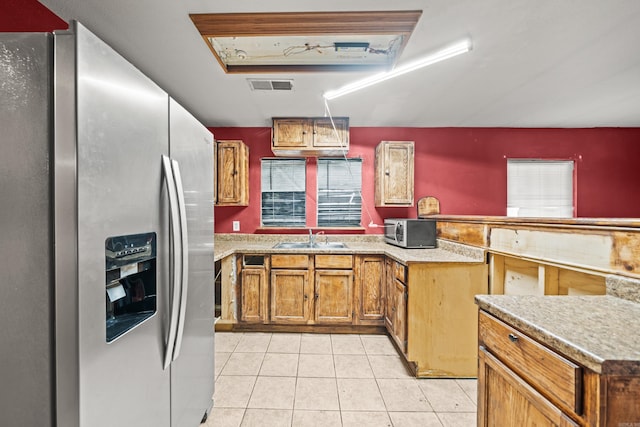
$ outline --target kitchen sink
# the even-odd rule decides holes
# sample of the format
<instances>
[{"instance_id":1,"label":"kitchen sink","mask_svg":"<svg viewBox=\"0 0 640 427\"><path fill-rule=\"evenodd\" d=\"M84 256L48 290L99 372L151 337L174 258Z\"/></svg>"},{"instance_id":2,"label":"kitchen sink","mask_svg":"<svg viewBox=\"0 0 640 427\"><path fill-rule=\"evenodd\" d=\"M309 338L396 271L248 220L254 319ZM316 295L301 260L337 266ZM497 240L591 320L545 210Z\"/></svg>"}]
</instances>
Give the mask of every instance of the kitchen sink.
<instances>
[{"instance_id":1,"label":"kitchen sink","mask_svg":"<svg viewBox=\"0 0 640 427\"><path fill-rule=\"evenodd\" d=\"M332 249L347 248L346 244L342 242L319 242L315 243L305 242L282 242L275 245L273 249Z\"/></svg>"}]
</instances>

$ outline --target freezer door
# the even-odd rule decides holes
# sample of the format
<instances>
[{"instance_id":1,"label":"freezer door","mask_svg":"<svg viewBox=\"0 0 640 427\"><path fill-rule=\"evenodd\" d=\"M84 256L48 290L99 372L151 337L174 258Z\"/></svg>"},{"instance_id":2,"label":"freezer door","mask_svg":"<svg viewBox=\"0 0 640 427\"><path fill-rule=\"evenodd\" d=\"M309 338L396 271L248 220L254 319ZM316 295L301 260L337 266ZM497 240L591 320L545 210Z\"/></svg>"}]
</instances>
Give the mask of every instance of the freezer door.
<instances>
[{"instance_id":1,"label":"freezer door","mask_svg":"<svg viewBox=\"0 0 640 427\"><path fill-rule=\"evenodd\" d=\"M17 34L5 33L0 35L0 152L0 272L0 383L4 389L0 398L0 424L10 426L52 426L54 410L52 393L54 376L52 369L53 343L52 301L53 297L53 252L50 186L51 169L49 160L52 137L51 120L51 102L52 39L49 34Z\"/></svg>"},{"instance_id":2,"label":"freezer door","mask_svg":"<svg viewBox=\"0 0 640 427\"><path fill-rule=\"evenodd\" d=\"M80 394L80 425L93 427L130 426L170 426L170 375L162 368L167 320L163 315L169 302L165 290L168 279L168 224L161 166L161 156L168 153L168 95L152 81L79 23L76 28L77 76L77 169L79 342ZM109 332L110 322L140 314L130 307L146 304L143 315L135 318L125 331L114 329Z\"/></svg>"},{"instance_id":3,"label":"freezer door","mask_svg":"<svg viewBox=\"0 0 640 427\"><path fill-rule=\"evenodd\" d=\"M212 404L214 380L214 267L213 244L214 229L213 222L213 134L175 101L170 99L170 157L178 163L182 182L187 221L188 253L188 267L187 282L183 284L183 295L186 305L181 307L183 313L182 334L177 337L174 359L171 365L171 409L172 427L196 427L205 413L209 411Z\"/></svg>"}]
</instances>

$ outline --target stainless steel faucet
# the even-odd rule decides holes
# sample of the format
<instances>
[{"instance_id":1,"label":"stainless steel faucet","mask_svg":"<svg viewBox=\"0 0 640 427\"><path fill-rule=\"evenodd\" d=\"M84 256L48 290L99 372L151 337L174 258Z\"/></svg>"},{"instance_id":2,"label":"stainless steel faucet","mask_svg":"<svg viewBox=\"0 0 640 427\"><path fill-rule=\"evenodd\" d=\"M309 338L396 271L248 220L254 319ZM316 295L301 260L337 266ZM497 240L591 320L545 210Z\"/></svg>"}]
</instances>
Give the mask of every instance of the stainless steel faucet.
<instances>
[{"instance_id":1,"label":"stainless steel faucet","mask_svg":"<svg viewBox=\"0 0 640 427\"><path fill-rule=\"evenodd\" d=\"M321 234L324 234L324 231L321 231L317 232L314 236L312 229L309 229L309 244L310 246L314 246L316 243L317 236Z\"/></svg>"}]
</instances>

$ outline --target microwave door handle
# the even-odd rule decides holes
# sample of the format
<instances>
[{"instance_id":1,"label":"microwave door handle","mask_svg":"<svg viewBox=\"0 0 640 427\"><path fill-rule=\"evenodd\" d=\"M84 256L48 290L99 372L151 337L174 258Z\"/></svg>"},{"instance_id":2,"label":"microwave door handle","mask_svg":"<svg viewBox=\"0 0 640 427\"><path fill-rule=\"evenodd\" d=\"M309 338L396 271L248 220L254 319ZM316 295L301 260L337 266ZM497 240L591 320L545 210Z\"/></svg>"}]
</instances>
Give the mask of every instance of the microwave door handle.
<instances>
[{"instance_id":1,"label":"microwave door handle","mask_svg":"<svg viewBox=\"0 0 640 427\"><path fill-rule=\"evenodd\" d=\"M171 242L169 248L169 253L171 274L170 287L172 294L170 302L169 325L165 349L163 365L163 369L167 369L171 363L176 337L178 326L180 290L179 284L181 276L181 270L178 265L180 235L178 215L179 215L178 202L174 178L169 157L162 155L162 165L169 205L170 218Z\"/></svg>"},{"instance_id":2,"label":"microwave door handle","mask_svg":"<svg viewBox=\"0 0 640 427\"><path fill-rule=\"evenodd\" d=\"M188 275L189 271L188 258L188 235L186 209L182 180L179 166L177 161L171 160L177 194L179 219L180 221L180 228L181 266L180 299L178 325L172 360L176 360L180 352L182 342L187 304L188 288Z\"/></svg>"},{"instance_id":3,"label":"microwave door handle","mask_svg":"<svg viewBox=\"0 0 640 427\"><path fill-rule=\"evenodd\" d=\"M394 234L393 232L394 239L396 242L397 243L401 243L398 240L398 232L399 222L395 222L394 229Z\"/></svg>"}]
</instances>

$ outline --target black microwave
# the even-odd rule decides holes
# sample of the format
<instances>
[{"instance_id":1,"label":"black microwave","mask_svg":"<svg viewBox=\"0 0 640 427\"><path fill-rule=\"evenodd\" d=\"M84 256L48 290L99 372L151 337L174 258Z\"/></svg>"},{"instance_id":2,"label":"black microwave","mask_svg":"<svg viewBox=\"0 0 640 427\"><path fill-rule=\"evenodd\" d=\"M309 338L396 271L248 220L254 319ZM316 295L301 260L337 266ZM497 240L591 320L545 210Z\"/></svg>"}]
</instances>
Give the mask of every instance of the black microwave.
<instances>
[{"instance_id":1,"label":"black microwave","mask_svg":"<svg viewBox=\"0 0 640 427\"><path fill-rule=\"evenodd\" d=\"M436 248L436 221L432 219L384 219L384 232L385 242L394 245L405 248Z\"/></svg>"}]
</instances>

